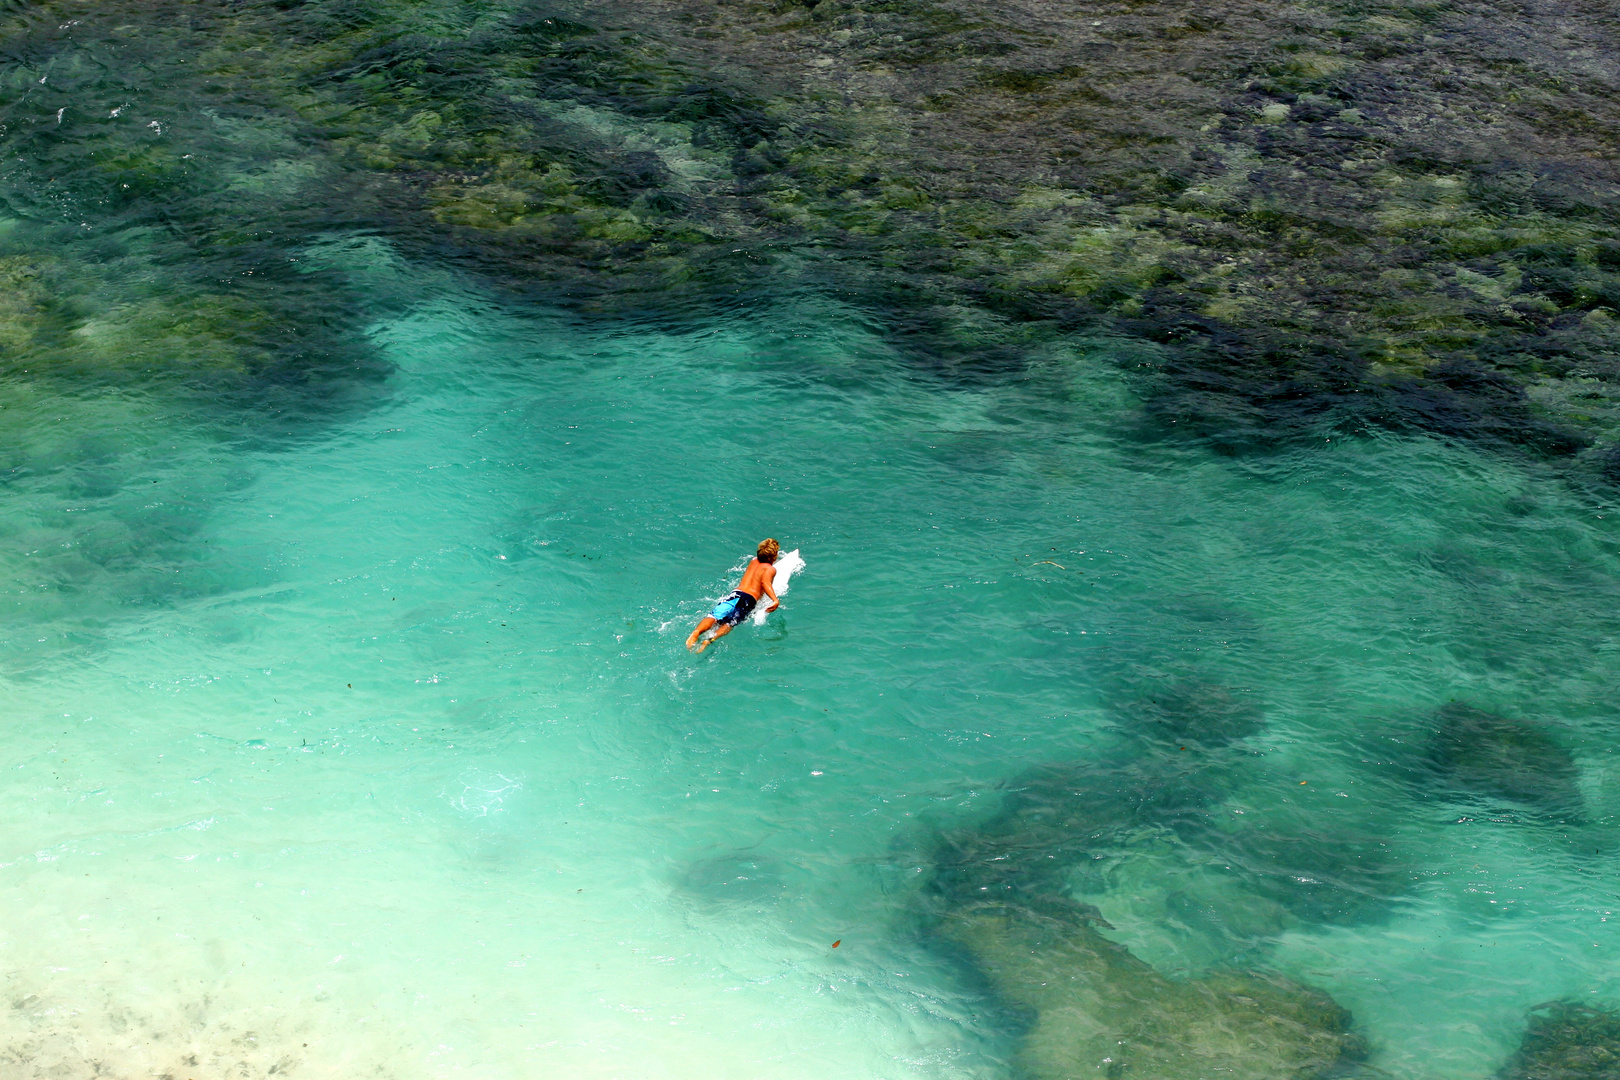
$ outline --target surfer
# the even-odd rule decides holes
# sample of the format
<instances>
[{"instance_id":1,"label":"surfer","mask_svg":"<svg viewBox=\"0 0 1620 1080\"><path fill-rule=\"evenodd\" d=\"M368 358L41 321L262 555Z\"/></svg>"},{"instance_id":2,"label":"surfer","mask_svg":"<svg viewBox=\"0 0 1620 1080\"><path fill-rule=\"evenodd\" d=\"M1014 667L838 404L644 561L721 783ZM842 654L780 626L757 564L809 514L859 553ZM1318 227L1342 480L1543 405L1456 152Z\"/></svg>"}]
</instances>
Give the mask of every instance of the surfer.
<instances>
[{"instance_id":1,"label":"surfer","mask_svg":"<svg viewBox=\"0 0 1620 1080\"><path fill-rule=\"evenodd\" d=\"M748 565L737 588L718 602L709 615L702 620L687 638L686 646L700 653L715 641L724 636L750 615L762 595L769 596L772 602L766 613L776 610L780 602L773 587L776 573L774 565L780 550L778 541L768 538L758 545L756 556ZM710 637L700 643L699 638L711 628L716 628Z\"/></svg>"}]
</instances>

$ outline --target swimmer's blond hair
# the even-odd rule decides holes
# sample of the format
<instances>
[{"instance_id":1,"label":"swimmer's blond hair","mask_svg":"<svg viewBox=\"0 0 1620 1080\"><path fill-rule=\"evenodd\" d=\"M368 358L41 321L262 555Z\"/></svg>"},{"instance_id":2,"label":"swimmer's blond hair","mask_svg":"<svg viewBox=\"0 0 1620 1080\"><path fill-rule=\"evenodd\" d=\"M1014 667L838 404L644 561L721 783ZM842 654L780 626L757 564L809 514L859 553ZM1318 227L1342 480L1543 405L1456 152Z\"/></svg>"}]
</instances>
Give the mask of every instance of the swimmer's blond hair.
<instances>
[{"instance_id":1,"label":"swimmer's blond hair","mask_svg":"<svg viewBox=\"0 0 1620 1080\"><path fill-rule=\"evenodd\" d=\"M758 561L769 564L774 562L780 550L779 542L773 538L767 538L758 545L757 552Z\"/></svg>"}]
</instances>

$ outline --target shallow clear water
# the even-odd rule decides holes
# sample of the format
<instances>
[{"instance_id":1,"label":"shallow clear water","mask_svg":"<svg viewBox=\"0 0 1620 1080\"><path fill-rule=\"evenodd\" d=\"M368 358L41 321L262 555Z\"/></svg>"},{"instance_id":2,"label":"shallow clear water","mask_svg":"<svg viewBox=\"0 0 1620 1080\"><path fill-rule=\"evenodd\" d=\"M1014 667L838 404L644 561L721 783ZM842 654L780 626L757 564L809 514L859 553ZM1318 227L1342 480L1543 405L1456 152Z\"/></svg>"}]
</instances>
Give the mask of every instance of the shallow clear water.
<instances>
[{"instance_id":1,"label":"shallow clear water","mask_svg":"<svg viewBox=\"0 0 1620 1080\"><path fill-rule=\"evenodd\" d=\"M1079 760L1105 771L1149 754L1130 725L1161 686L1220 686L1265 721L1207 781L1217 843L1142 821L1070 874L1073 895L1097 906L1134 953L1177 977L1228 964L1271 966L1334 995L1370 1042L1369 1068L1408 1077L1488 1077L1517 1043L1526 1009L1551 998L1616 996L1614 687L1620 546L1610 517L1532 470L1434 441L1373 435L1253 461L1137 438L1115 342L1037 356L1021 380L955 385L910 370L853 311L811 294L680 334L514 308L361 243L344 258L355 289L380 297L372 338L394 370L379 403L313 429L244 435L201 406L115 387L72 410L10 390L11 471L0 501L6 585L0 956L11 998L0 1041L45 1061L99 1060L124 1070L202 1067L396 1077L1007 1077L1019 1029L917 915L934 836L985 820L1030 766ZM1584 811L1565 822L1437 792L1421 765L1436 708L1453 699L1548 725L1575 756ZM780 613L694 658L681 640L765 534L807 557ZM1352 898L1314 906L1312 886L1339 878Z\"/></svg>"}]
</instances>

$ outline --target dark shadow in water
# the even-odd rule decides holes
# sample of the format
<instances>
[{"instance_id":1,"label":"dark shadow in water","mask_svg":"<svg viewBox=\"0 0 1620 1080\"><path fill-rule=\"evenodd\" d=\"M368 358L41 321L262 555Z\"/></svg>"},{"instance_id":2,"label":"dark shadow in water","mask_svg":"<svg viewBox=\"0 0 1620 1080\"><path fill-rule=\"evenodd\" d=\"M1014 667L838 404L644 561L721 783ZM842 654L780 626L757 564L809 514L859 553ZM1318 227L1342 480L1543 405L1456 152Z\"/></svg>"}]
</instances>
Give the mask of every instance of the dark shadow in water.
<instances>
[{"instance_id":1,"label":"dark shadow in water","mask_svg":"<svg viewBox=\"0 0 1620 1080\"><path fill-rule=\"evenodd\" d=\"M1436 714L1436 725L1428 750L1428 765L1439 787L1447 791L1510 801L1554 816L1575 818L1581 814L1579 771L1570 753L1542 725L1497 714L1456 701L1442 706Z\"/></svg>"},{"instance_id":2,"label":"dark shadow in water","mask_svg":"<svg viewBox=\"0 0 1620 1080\"><path fill-rule=\"evenodd\" d=\"M682 887L718 902L769 903L779 899L788 889L783 877L783 868L777 860L751 853L732 853L693 862L679 878Z\"/></svg>"},{"instance_id":3,"label":"dark shadow in water","mask_svg":"<svg viewBox=\"0 0 1620 1080\"><path fill-rule=\"evenodd\" d=\"M701 857L687 864L675 874L674 883L682 893L707 905L730 910L762 910L771 908L801 895L803 870L781 858L755 849L740 849Z\"/></svg>"},{"instance_id":4,"label":"dark shadow in water","mask_svg":"<svg viewBox=\"0 0 1620 1080\"><path fill-rule=\"evenodd\" d=\"M1326 814L1285 801L1246 809L1238 816L1222 805L1227 796L1250 785L1268 786L1268 770L1261 756L1239 744L1265 730L1265 707L1251 691L1186 674L1179 679L1134 679L1135 696L1117 690L1104 701L1123 731L1144 744L1132 768L1159 776L1184 773L1190 792L1176 814L1137 814L1120 829L1122 837L1142 828L1164 829L1200 864L1209 862L1240 880L1245 888L1307 922L1355 922L1384 917L1393 901L1410 886L1410 867L1395 853L1381 828L1335 813Z\"/></svg>"},{"instance_id":5,"label":"dark shadow in water","mask_svg":"<svg viewBox=\"0 0 1620 1080\"><path fill-rule=\"evenodd\" d=\"M1373 922L1386 918L1414 880L1412 860L1393 843L1385 830L1356 820L1323 820L1307 808L1281 807L1268 810L1260 819L1233 834L1214 821L1202 822L1198 835L1185 835L1189 845L1213 855L1249 889L1285 908L1293 916L1307 922L1343 924Z\"/></svg>"},{"instance_id":6,"label":"dark shadow in water","mask_svg":"<svg viewBox=\"0 0 1620 1080\"><path fill-rule=\"evenodd\" d=\"M1147 695L1110 702L1110 713L1135 735L1162 748L1192 746L1202 750L1213 750L1258 733L1265 724L1265 711L1251 692L1212 682L1187 679L1178 681L1166 680L1149 690Z\"/></svg>"}]
</instances>

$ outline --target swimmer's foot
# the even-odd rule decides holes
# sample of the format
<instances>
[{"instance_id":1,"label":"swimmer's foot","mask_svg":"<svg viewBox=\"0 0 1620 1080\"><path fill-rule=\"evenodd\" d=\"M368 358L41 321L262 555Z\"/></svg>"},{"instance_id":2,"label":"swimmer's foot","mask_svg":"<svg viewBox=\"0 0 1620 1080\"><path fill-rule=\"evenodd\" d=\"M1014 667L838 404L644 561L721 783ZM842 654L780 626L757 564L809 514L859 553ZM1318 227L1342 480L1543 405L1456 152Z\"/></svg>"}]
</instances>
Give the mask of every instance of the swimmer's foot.
<instances>
[{"instance_id":1,"label":"swimmer's foot","mask_svg":"<svg viewBox=\"0 0 1620 1080\"><path fill-rule=\"evenodd\" d=\"M699 632L693 632L686 641L685 644L689 650L694 648L698 641L699 636Z\"/></svg>"},{"instance_id":2,"label":"swimmer's foot","mask_svg":"<svg viewBox=\"0 0 1620 1080\"><path fill-rule=\"evenodd\" d=\"M695 651L696 653L700 654L715 640L711 638L702 642L696 646Z\"/></svg>"}]
</instances>

